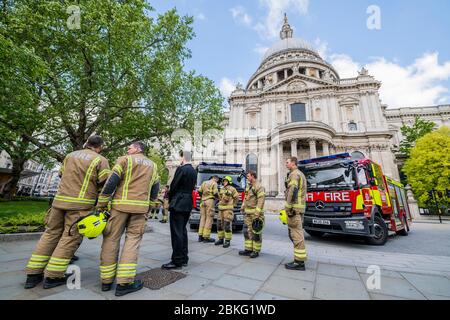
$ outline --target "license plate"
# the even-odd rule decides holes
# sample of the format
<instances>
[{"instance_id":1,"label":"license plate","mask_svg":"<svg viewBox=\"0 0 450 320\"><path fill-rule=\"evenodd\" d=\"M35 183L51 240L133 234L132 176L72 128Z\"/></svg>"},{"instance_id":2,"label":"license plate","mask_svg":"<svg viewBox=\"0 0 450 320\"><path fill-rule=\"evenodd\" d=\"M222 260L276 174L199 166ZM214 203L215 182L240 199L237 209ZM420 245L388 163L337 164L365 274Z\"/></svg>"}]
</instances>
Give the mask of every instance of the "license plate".
<instances>
[{"instance_id":1,"label":"license plate","mask_svg":"<svg viewBox=\"0 0 450 320\"><path fill-rule=\"evenodd\" d=\"M331 224L330 220L317 219L313 219L313 224L324 225L329 225Z\"/></svg>"}]
</instances>

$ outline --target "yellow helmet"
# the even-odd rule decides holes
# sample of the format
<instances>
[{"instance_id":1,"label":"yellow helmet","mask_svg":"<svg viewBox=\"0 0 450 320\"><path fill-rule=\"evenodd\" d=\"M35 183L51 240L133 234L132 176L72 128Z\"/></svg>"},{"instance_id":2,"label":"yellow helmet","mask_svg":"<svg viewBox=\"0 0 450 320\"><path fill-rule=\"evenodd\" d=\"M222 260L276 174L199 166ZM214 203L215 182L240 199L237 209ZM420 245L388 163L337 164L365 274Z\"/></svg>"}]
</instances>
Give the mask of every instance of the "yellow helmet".
<instances>
[{"instance_id":1,"label":"yellow helmet","mask_svg":"<svg viewBox=\"0 0 450 320\"><path fill-rule=\"evenodd\" d=\"M279 219L283 224L284 225L288 224L287 223L287 215L285 210L284 209L280 211L279 215Z\"/></svg>"},{"instance_id":2,"label":"yellow helmet","mask_svg":"<svg viewBox=\"0 0 450 320\"><path fill-rule=\"evenodd\" d=\"M99 212L93 212L87 216L81 219L77 223L77 228L80 234L88 238L89 239L93 239L97 237L102 234L106 226L107 221L110 215L108 211L103 211Z\"/></svg>"},{"instance_id":3,"label":"yellow helmet","mask_svg":"<svg viewBox=\"0 0 450 320\"><path fill-rule=\"evenodd\" d=\"M232 184L232 180L231 176L225 176L223 179L229 182L229 184Z\"/></svg>"}]
</instances>

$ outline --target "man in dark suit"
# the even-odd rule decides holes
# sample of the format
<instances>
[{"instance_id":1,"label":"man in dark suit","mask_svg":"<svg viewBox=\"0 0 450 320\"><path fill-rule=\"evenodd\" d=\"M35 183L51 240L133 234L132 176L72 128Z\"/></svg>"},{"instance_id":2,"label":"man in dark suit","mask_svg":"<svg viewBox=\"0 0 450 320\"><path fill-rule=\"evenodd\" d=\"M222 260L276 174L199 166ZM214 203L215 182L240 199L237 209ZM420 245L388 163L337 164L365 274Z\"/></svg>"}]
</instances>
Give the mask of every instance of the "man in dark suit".
<instances>
[{"instance_id":1,"label":"man in dark suit","mask_svg":"<svg viewBox=\"0 0 450 320\"><path fill-rule=\"evenodd\" d=\"M170 214L169 218L170 224L172 249L173 249L171 260L169 263L162 265L162 269L178 269L183 266L187 266L188 260L188 239L186 226L188 222L193 205L192 191L194 190L197 179L197 173L191 164L191 152L187 151L183 151L181 154L182 159L181 164L177 169L175 173L169 189L169 208Z\"/></svg>"}]
</instances>

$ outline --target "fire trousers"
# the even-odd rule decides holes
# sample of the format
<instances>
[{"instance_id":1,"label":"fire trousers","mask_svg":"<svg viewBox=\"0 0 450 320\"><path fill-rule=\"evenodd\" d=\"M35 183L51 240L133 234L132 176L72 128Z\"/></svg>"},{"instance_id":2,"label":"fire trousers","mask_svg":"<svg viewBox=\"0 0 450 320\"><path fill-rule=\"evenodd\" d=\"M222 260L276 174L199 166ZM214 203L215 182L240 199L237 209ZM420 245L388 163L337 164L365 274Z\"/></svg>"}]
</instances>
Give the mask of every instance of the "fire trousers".
<instances>
[{"instance_id":1,"label":"fire trousers","mask_svg":"<svg viewBox=\"0 0 450 320\"><path fill-rule=\"evenodd\" d=\"M50 278L63 278L71 259L76 251L79 247L82 241L82 237L78 232L77 227L72 225L80 218L88 215L90 211L73 211L58 209L53 207L47 211L45 218L45 224L46 228L30 258L25 271L27 275L38 274L44 273L44 276ZM69 236L69 229L72 230Z\"/></svg>"},{"instance_id":2,"label":"fire trousers","mask_svg":"<svg viewBox=\"0 0 450 320\"><path fill-rule=\"evenodd\" d=\"M200 223L198 232L199 236L202 236L207 239L210 238L211 230L214 219L215 209L215 200L213 199L203 200L200 206Z\"/></svg>"},{"instance_id":3,"label":"fire trousers","mask_svg":"<svg viewBox=\"0 0 450 320\"><path fill-rule=\"evenodd\" d=\"M250 251L259 252L261 251L262 243L262 234L258 234L258 235L253 233L252 225L253 221L257 216L255 214L251 213L246 213L244 217L244 226L243 230L245 242L245 250ZM260 218L264 219L264 215L259 215Z\"/></svg>"},{"instance_id":4,"label":"fire trousers","mask_svg":"<svg viewBox=\"0 0 450 320\"><path fill-rule=\"evenodd\" d=\"M168 199L164 199L163 205L163 209L162 214L163 212L162 221L168 222L166 221L168 221L169 205L169 201Z\"/></svg>"},{"instance_id":5,"label":"fire trousers","mask_svg":"<svg viewBox=\"0 0 450 320\"><path fill-rule=\"evenodd\" d=\"M101 254L100 274L102 283L107 284L112 283L116 277L117 284L124 284L133 282L135 278L137 270L137 264L139 247L145 230L146 220L144 214L132 214L119 211L113 209L104 232ZM120 242L123 233L125 233L125 240L119 260Z\"/></svg>"},{"instance_id":6,"label":"fire trousers","mask_svg":"<svg viewBox=\"0 0 450 320\"><path fill-rule=\"evenodd\" d=\"M305 246L305 242L303 228L302 223L304 211L300 210L292 210L288 215L288 227L289 237L293 244L294 248L294 260L298 262L303 262L307 260L307 255Z\"/></svg>"},{"instance_id":7,"label":"fire trousers","mask_svg":"<svg viewBox=\"0 0 450 320\"><path fill-rule=\"evenodd\" d=\"M233 214L233 210L219 210L219 215L217 221L217 227L218 239L224 239L228 241L232 240L232 228Z\"/></svg>"}]
</instances>

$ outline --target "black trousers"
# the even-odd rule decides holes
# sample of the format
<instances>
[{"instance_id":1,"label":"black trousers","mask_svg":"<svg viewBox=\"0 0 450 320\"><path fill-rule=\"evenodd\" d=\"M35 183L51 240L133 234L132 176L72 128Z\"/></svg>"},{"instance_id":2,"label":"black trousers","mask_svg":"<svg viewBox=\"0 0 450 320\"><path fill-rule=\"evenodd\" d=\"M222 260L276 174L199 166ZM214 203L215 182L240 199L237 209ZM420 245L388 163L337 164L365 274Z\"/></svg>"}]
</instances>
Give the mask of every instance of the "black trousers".
<instances>
[{"instance_id":1,"label":"black trousers","mask_svg":"<svg viewBox=\"0 0 450 320\"><path fill-rule=\"evenodd\" d=\"M173 263L177 265L181 265L188 262L188 241L187 230L186 226L189 220L190 212L180 212L171 210L169 216L171 235L171 242L173 251L171 259Z\"/></svg>"}]
</instances>

